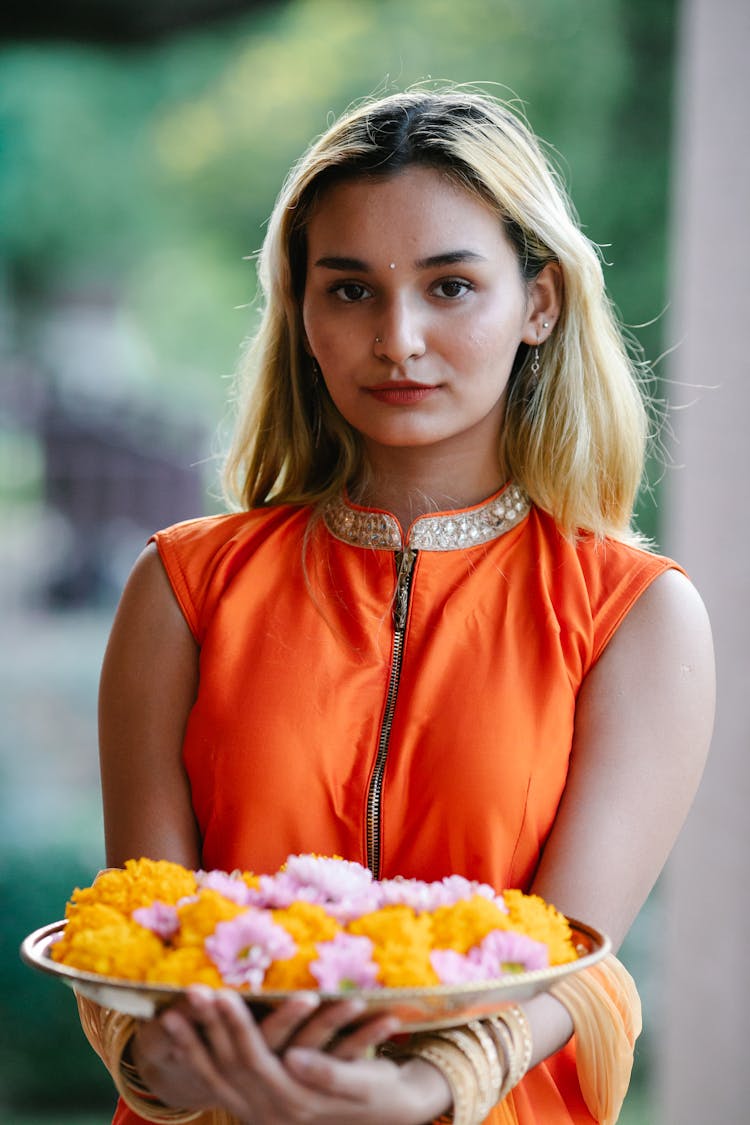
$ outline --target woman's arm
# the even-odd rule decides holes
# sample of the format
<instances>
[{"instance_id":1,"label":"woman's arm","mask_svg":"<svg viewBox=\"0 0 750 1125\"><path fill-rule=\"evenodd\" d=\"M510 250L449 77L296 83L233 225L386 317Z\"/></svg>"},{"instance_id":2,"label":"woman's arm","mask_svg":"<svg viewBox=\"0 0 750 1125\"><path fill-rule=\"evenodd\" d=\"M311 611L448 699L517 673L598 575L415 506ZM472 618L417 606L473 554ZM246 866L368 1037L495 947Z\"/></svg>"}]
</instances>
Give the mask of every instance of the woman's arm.
<instances>
[{"instance_id":1,"label":"woman's arm","mask_svg":"<svg viewBox=\"0 0 750 1125\"><path fill-rule=\"evenodd\" d=\"M198 648L174 596L155 545L150 545L140 556L125 587L105 654L100 684L99 709L100 755L107 861L112 866L122 866L127 859L143 856L172 860L194 869L200 868L200 839L192 808L189 784L182 762L182 746L187 719L198 688Z\"/></svg>"},{"instance_id":2,"label":"woman's arm","mask_svg":"<svg viewBox=\"0 0 750 1125\"><path fill-rule=\"evenodd\" d=\"M700 781L712 734L715 694L712 636L704 606L691 583L677 571L669 571L655 580L633 606L583 684L577 704L574 740L568 779L552 833L545 848L532 889L573 917L578 917L608 933L617 949L660 873L686 817Z\"/></svg>"},{"instance_id":3,"label":"woman's arm","mask_svg":"<svg viewBox=\"0 0 750 1125\"><path fill-rule=\"evenodd\" d=\"M700 781L711 737L715 696L713 649L710 627L703 603L691 583L677 571L670 571L657 578L633 606L582 685L577 704L573 751L564 794L532 888L569 916L588 923L609 935L616 951L653 886L682 827ZM543 996L525 1005L535 1038L534 1064L560 1047L573 1031L569 1015L552 996Z\"/></svg>"}]
</instances>

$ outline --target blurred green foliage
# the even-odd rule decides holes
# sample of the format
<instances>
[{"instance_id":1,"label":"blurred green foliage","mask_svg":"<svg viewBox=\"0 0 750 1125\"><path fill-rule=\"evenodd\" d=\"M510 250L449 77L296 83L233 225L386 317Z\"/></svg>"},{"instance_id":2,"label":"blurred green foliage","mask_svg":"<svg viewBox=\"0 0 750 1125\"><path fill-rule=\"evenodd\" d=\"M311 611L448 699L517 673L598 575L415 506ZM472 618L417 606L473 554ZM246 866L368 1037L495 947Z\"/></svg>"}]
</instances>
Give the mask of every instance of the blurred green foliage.
<instances>
[{"instance_id":1,"label":"blurred green foliage","mask_svg":"<svg viewBox=\"0 0 750 1125\"><path fill-rule=\"evenodd\" d=\"M82 857L65 850L26 851L19 848L4 853L0 866L0 900L4 905L0 917L0 1120L15 1121L15 1110L51 1107L60 1121L66 1111L81 1106L100 1105L102 1122L115 1104L110 1079L101 1063L89 1047L80 1028L73 993L58 981L32 971L21 962L18 950L23 937L37 928L62 916L67 899L75 885L89 885L95 873Z\"/></svg>"}]
</instances>

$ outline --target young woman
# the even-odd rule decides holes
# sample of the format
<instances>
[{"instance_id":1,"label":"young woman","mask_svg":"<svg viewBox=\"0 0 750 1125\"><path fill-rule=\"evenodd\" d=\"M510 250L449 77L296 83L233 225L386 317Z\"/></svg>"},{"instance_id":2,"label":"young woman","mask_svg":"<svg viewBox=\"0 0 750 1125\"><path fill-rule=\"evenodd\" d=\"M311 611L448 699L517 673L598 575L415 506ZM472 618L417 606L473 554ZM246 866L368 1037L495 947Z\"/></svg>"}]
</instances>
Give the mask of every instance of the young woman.
<instances>
[{"instance_id":1,"label":"young woman","mask_svg":"<svg viewBox=\"0 0 750 1125\"><path fill-rule=\"evenodd\" d=\"M335 854L367 864L376 875L438 879L451 873L535 892L610 935L616 949L657 878L691 803L709 744L713 706L712 642L702 602L678 565L645 549L629 525L643 464L647 419L635 375L607 302L597 253L575 224L563 192L528 127L500 103L462 91L402 93L357 107L322 136L293 169L274 209L259 265L266 301L262 324L247 358L247 382L227 475L242 510L162 530L136 564L117 613L101 679L101 752L108 863L145 855L205 868L273 870L292 852ZM430 1053L417 1038L398 1059L371 1050L399 1030L387 1017L356 1027L357 1001L316 1010L314 998L301 996L257 1024L237 996L195 991L183 1005L126 1031L88 1008L87 1026L126 1094L115 1121L174 1120L418 1125L451 1111L457 1120L563 1123L615 1120L637 1031L637 997L615 959L599 974L581 974L577 993L535 998L496 1025L466 1028Z\"/></svg>"}]
</instances>

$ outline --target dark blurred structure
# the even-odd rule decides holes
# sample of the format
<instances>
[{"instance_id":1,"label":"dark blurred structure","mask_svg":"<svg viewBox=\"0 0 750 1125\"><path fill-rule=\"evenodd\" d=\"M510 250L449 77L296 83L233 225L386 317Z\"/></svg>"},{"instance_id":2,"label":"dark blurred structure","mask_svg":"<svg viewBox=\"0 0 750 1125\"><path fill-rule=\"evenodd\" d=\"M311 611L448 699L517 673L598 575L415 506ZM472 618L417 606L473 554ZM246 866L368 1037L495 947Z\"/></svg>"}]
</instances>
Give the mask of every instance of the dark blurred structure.
<instances>
[{"instance_id":1,"label":"dark blurred structure","mask_svg":"<svg viewBox=\"0 0 750 1125\"><path fill-rule=\"evenodd\" d=\"M107 599L118 592L119 574L115 563L120 543L142 541L152 530L203 513L201 474L191 460L202 443L199 429L134 408L120 414L98 412L88 401L50 401L39 422L45 457L45 499L48 505L64 517L72 533L70 550L58 573L50 576L47 595L52 605L76 605Z\"/></svg>"},{"instance_id":2,"label":"dark blurred structure","mask_svg":"<svg viewBox=\"0 0 750 1125\"><path fill-rule=\"evenodd\" d=\"M0 14L0 41L35 40L76 41L106 46L139 45L169 37L187 31L198 30L215 22L273 6L274 0L158 0L67 0L63 4L52 0L39 0L34 4L5 6Z\"/></svg>"},{"instance_id":3,"label":"dark blurred structure","mask_svg":"<svg viewBox=\"0 0 750 1125\"><path fill-rule=\"evenodd\" d=\"M196 421L182 421L142 401L121 407L80 394L64 393L41 378L31 366L5 372L0 399L0 413L37 439L43 452L43 502L65 530L60 551L48 560L43 588L36 592L42 601L61 608L107 603L118 597L126 572L152 530L204 513L205 504L202 467L205 433Z\"/></svg>"}]
</instances>

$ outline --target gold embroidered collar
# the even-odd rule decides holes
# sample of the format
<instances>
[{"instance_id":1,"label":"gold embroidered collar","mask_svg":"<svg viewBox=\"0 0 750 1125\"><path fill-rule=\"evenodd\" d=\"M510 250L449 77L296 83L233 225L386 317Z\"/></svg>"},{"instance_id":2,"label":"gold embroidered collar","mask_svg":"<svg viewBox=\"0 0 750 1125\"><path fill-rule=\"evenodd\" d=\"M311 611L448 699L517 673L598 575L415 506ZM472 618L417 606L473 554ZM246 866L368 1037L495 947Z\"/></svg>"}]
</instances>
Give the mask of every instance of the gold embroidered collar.
<instances>
[{"instance_id":1,"label":"gold embroidered collar","mask_svg":"<svg viewBox=\"0 0 750 1125\"><path fill-rule=\"evenodd\" d=\"M340 540L351 545L397 551L406 546L414 550L441 551L467 548L494 540L518 524L527 514L531 506L528 497L517 485L511 483L501 491L479 505L466 510L425 515L415 520L408 529L406 545L403 541L403 532L397 519L387 512L355 507L342 496L331 501L323 508L323 519L330 533Z\"/></svg>"}]
</instances>

